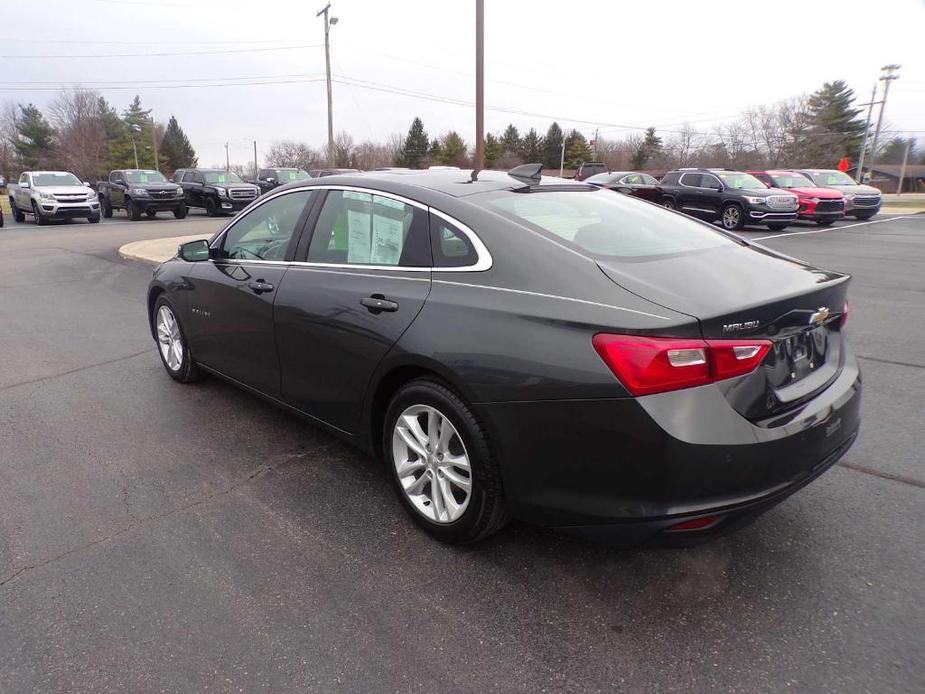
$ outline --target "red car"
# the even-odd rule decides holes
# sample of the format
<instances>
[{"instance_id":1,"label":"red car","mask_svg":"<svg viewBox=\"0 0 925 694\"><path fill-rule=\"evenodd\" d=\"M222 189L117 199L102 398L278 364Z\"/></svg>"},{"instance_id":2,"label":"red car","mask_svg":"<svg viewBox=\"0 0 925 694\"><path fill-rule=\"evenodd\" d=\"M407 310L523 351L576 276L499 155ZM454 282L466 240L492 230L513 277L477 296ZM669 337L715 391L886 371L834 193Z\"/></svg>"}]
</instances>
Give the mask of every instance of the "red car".
<instances>
[{"instance_id":1,"label":"red car","mask_svg":"<svg viewBox=\"0 0 925 694\"><path fill-rule=\"evenodd\" d=\"M787 170L770 170L766 171L752 171L748 172L763 182L769 187L785 189L797 195L799 203L797 218L814 221L821 226L827 226L845 216L845 200L843 194L834 189L816 187L810 179L798 172Z\"/></svg>"}]
</instances>

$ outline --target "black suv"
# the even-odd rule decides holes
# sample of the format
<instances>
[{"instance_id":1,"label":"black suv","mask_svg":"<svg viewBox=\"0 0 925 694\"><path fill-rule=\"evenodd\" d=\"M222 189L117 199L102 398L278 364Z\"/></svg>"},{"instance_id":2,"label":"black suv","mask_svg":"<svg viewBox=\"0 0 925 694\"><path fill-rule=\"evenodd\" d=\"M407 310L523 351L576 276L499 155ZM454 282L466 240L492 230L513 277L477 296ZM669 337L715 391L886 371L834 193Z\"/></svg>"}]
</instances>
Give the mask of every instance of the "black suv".
<instances>
[{"instance_id":1,"label":"black suv","mask_svg":"<svg viewBox=\"0 0 925 694\"><path fill-rule=\"evenodd\" d=\"M295 181L304 180L311 178L310 174L302 169L298 168L267 168L259 170L256 183L259 187L261 192L267 192L278 186Z\"/></svg>"},{"instance_id":2,"label":"black suv","mask_svg":"<svg viewBox=\"0 0 925 694\"><path fill-rule=\"evenodd\" d=\"M592 176L604 173L608 173L609 169L605 163L601 162L582 162L578 168L575 175L575 180L583 181Z\"/></svg>"},{"instance_id":3,"label":"black suv","mask_svg":"<svg viewBox=\"0 0 925 694\"><path fill-rule=\"evenodd\" d=\"M234 172L217 169L179 169L174 172L171 180L183 188L187 206L204 208L209 216L240 211L259 196L260 190L257 186L245 182Z\"/></svg>"},{"instance_id":4,"label":"black suv","mask_svg":"<svg viewBox=\"0 0 925 694\"><path fill-rule=\"evenodd\" d=\"M752 175L742 172L719 169L692 168L669 171L661 180L662 195L658 201L661 205L710 222L720 221L726 230L740 230L747 224L765 224L772 230L782 230L797 219L798 199L796 195L784 190L767 187Z\"/></svg>"}]
</instances>

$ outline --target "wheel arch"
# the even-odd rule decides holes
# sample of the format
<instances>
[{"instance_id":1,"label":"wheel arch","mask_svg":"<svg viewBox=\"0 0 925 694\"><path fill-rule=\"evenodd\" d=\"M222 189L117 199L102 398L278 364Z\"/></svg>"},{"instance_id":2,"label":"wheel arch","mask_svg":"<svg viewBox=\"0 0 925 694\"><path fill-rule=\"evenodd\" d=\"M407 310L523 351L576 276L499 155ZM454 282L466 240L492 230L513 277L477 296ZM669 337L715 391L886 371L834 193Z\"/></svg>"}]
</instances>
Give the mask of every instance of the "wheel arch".
<instances>
[{"instance_id":1,"label":"wheel arch","mask_svg":"<svg viewBox=\"0 0 925 694\"><path fill-rule=\"evenodd\" d=\"M166 294L166 288L160 285L155 285L149 288L147 300L147 306L149 321L149 327L152 337L156 339L154 324L154 309L157 301L161 295Z\"/></svg>"},{"instance_id":2,"label":"wheel arch","mask_svg":"<svg viewBox=\"0 0 925 694\"><path fill-rule=\"evenodd\" d=\"M364 409L364 421L361 431L366 432L369 437L369 448L377 458L383 455L382 445L385 415L390 401L402 386L418 378L432 378L450 389L472 406L473 401L468 389L457 376L438 363L427 359L403 359L382 367L369 388Z\"/></svg>"}]
</instances>

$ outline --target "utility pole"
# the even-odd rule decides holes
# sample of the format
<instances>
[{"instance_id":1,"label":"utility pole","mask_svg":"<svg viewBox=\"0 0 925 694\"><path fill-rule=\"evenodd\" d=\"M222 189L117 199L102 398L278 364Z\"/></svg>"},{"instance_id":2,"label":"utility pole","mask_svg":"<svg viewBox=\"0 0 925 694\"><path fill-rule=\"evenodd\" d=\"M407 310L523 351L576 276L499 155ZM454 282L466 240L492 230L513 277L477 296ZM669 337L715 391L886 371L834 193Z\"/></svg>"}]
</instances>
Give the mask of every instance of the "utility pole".
<instances>
[{"instance_id":1,"label":"utility pole","mask_svg":"<svg viewBox=\"0 0 925 694\"><path fill-rule=\"evenodd\" d=\"M258 169L257 146L257 141L255 140L253 141L254 153L254 180L256 181L258 177Z\"/></svg>"},{"instance_id":2,"label":"utility pole","mask_svg":"<svg viewBox=\"0 0 925 694\"><path fill-rule=\"evenodd\" d=\"M597 161L597 145L599 137L599 128L596 128L595 131L593 146L593 152L592 156L595 161Z\"/></svg>"},{"instance_id":3,"label":"utility pole","mask_svg":"<svg viewBox=\"0 0 925 694\"><path fill-rule=\"evenodd\" d=\"M475 118L476 140L474 170L481 170L484 166L484 0L476 0L476 111Z\"/></svg>"},{"instance_id":4,"label":"utility pole","mask_svg":"<svg viewBox=\"0 0 925 694\"><path fill-rule=\"evenodd\" d=\"M152 115L152 139L154 154L155 169L159 171L159 160L156 125L156 121Z\"/></svg>"},{"instance_id":5,"label":"utility pole","mask_svg":"<svg viewBox=\"0 0 925 694\"><path fill-rule=\"evenodd\" d=\"M860 151L858 164L856 172L857 179L859 183L863 183L863 174L864 162L868 141L873 108L876 100L877 83L875 82L872 91L871 100L868 105L868 111L866 121L863 141Z\"/></svg>"},{"instance_id":6,"label":"utility pole","mask_svg":"<svg viewBox=\"0 0 925 694\"><path fill-rule=\"evenodd\" d=\"M898 188L897 189L897 196L901 195L907 163L913 141L913 137L909 137L907 140L903 159L900 171Z\"/></svg>"},{"instance_id":7,"label":"utility pole","mask_svg":"<svg viewBox=\"0 0 925 694\"><path fill-rule=\"evenodd\" d=\"M895 64L891 64L882 67L881 71L885 73L879 80L885 82L883 98L881 104L874 136L870 157L870 165L871 179L873 176L873 169L875 162L876 153L879 136L881 129L883 116L887 102L888 94L891 82L900 76L894 73L902 66Z\"/></svg>"},{"instance_id":8,"label":"utility pole","mask_svg":"<svg viewBox=\"0 0 925 694\"><path fill-rule=\"evenodd\" d=\"M330 60L329 37L330 26L337 24L338 20L337 17L329 17L330 2L322 10L316 13L316 17L324 15L324 23L325 52L326 70L327 94L327 116L328 138L328 166L333 168L335 164L334 157L333 128L332 101L332 89Z\"/></svg>"},{"instance_id":9,"label":"utility pole","mask_svg":"<svg viewBox=\"0 0 925 694\"><path fill-rule=\"evenodd\" d=\"M227 141L224 146L226 150L226 171L230 171L229 147L229 143Z\"/></svg>"}]
</instances>

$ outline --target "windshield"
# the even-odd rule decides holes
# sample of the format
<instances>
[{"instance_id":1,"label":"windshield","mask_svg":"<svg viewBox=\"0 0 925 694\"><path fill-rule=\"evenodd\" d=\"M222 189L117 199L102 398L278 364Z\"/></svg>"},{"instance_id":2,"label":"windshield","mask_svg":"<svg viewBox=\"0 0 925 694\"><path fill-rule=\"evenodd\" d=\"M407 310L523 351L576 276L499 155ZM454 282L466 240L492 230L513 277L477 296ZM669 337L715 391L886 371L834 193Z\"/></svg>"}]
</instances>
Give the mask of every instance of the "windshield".
<instances>
[{"instance_id":1,"label":"windshield","mask_svg":"<svg viewBox=\"0 0 925 694\"><path fill-rule=\"evenodd\" d=\"M738 172L715 172L727 188L734 189L763 189L767 187L756 178L749 174Z\"/></svg>"},{"instance_id":2,"label":"windshield","mask_svg":"<svg viewBox=\"0 0 925 694\"><path fill-rule=\"evenodd\" d=\"M609 194L605 191L558 191L523 193L508 192L485 194L484 199L488 207L517 223L541 232L550 234L596 257L617 258L637 258L678 254L731 245L735 242L706 225L634 198Z\"/></svg>"},{"instance_id":3,"label":"windshield","mask_svg":"<svg viewBox=\"0 0 925 694\"><path fill-rule=\"evenodd\" d=\"M771 177L776 187L783 188L814 187L814 184L808 178L801 174L786 174L784 175L772 175Z\"/></svg>"},{"instance_id":4,"label":"windshield","mask_svg":"<svg viewBox=\"0 0 925 694\"><path fill-rule=\"evenodd\" d=\"M277 181L282 183L286 182L305 180L312 178L306 171L299 169L278 169L276 172Z\"/></svg>"},{"instance_id":5,"label":"windshield","mask_svg":"<svg viewBox=\"0 0 925 694\"><path fill-rule=\"evenodd\" d=\"M815 178L818 184L823 186L838 185L856 185L856 183L851 177L844 173L839 171L823 171L815 173Z\"/></svg>"},{"instance_id":6,"label":"windshield","mask_svg":"<svg viewBox=\"0 0 925 694\"><path fill-rule=\"evenodd\" d=\"M47 186L83 186L82 182L73 174L65 172L53 172L49 173L32 174L33 185L42 187Z\"/></svg>"},{"instance_id":7,"label":"windshield","mask_svg":"<svg viewBox=\"0 0 925 694\"><path fill-rule=\"evenodd\" d=\"M216 172L204 172L204 178L206 183L215 184L232 184L243 183L243 181L236 173L228 171L220 171Z\"/></svg>"},{"instance_id":8,"label":"windshield","mask_svg":"<svg viewBox=\"0 0 925 694\"><path fill-rule=\"evenodd\" d=\"M126 171L125 175L127 182L132 183L144 184L153 183L163 183L167 182L165 177L160 172L151 170L153 171Z\"/></svg>"}]
</instances>

